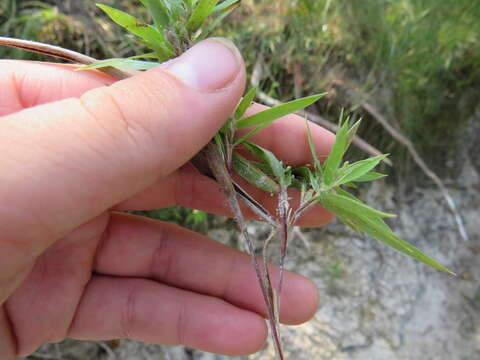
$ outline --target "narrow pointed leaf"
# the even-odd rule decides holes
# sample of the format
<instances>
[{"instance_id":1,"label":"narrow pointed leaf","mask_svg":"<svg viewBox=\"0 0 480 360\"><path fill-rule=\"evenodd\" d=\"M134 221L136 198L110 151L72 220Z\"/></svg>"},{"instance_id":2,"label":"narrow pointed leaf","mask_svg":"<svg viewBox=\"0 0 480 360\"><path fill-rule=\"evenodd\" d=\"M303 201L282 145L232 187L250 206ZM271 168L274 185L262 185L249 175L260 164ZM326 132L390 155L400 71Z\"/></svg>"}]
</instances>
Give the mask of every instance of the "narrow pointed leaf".
<instances>
[{"instance_id":1,"label":"narrow pointed leaf","mask_svg":"<svg viewBox=\"0 0 480 360\"><path fill-rule=\"evenodd\" d=\"M143 39L147 44L150 47L156 52L160 60L165 60L174 56L175 54L171 45L165 38L163 34L153 27L143 23L136 18L120 10L112 8L103 4L97 4L97 6L105 12L114 22L123 27L133 34Z\"/></svg>"},{"instance_id":2,"label":"narrow pointed leaf","mask_svg":"<svg viewBox=\"0 0 480 360\"><path fill-rule=\"evenodd\" d=\"M365 212L358 212L348 207L342 207L337 204L326 202L320 202L323 207L332 212L338 215L340 219L355 230L360 230L400 252L418 260L436 269L452 274L454 273L431 258L412 245L398 237L393 233L387 224L379 217L368 216Z\"/></svg>"},{"instance_id":3,"label":"narrow pointed leaf","mask_svg":"<svg viewBox=\"0 0 480 360\"><path fill-rule=\"evenodd\" d=\"M347 137L346 150L347 150L356 134L360 125L362 120L360 119L348 130Z\"/></svg>"},{"instance_id":4,"label":"narrow pointed leaf","mask_svg":"<svg viewBox=\"0 0 480 360\"><path fill-rule=\"evenodd\" d=\"M256 85L253 87L249 89L249 90L242 99L237 108L235 112L234 118L237 120L241 119L252 102L256 95L257 89Z\"/></svg>"},{"instance_id":5,"label":"narrow pointed leaf","mask_svg":"<svg viewBox=\"0 0 480 360\"><path fill-rule=\"evenodd\" d=\"M168 27L171 22L171 17L169 9L167 5L164 0L140 0L145 7L147 8L149 13L152 17L156 27L158 30Z\"/></svg>"},{"instance_id":6,"label":"narrow pointed leaf","mask_svg":"<svg viewBox=\"0 0 480 360\"><path fill-rule=\"evenodd\" d=\"M359 201L353 200L352 198L342 195L331 192L325 192L320 195L320 202L326 206L335 207L337 208L348 209L349 212L360 213L364 214L366 216L379 217L392 218L397 216L394 214L386 213L372 208L365 204Z\"/></svg>"},{"instance_id":7,"label":"narrow pointed leaf","mask_svg":"<svg viewBox=\"0 0 480 360\"><path fill-rule=\"evenodd\" d=\"M334 190L339 194L345 197L347 197L354 201L356 201L360 203L364 203L359 199L357 198L353 195L347 191L346 191L340 187L335 187L335 189Z\"/></svg>"},{"instance_id":8,"label":"narrow pointed leaf","mask_svg":"<svg viewBox=\"0 0 480 360\"><path fill-rule=\"evenodd\" d=\"M85 70L102 68L107 67L112 67L120 69L133 70L146 70L150 69L159 65L159 63L120 58L111 58L113 59L102 60L90 65L80 67L78 70Z\"/></svg>"},{"instance_id":9,"label":"narrow pointed leaf","mask_svg":"<svg viewBox=\"0 0 480 360\"><path fill-rule=\"evenodd\" d=\"M337 132L335 141L333 146L324 164L324 173L323 179L324 183L328 186L332 183L334 179L334 175L336 171L340 165L343 157L346 151L347 138L348 134L348 123L346 120Z\"/></svg>"},{"instance_id":10,"label":"narrow pointed leaf","mask_svg":"<svg viewBox=\"0 0 480 360\"><path fill-rule=\"evenodd\" d=\"M237 127L241 129L250 127L255 126L263 128L269 125L274 121L286 115L293 113L302 109L312 104L317 101L322 97L326 95L326 93L324 93L291 101L274 107L255 114L251 116L241 120L237 123Z\"/></svg>"},{"instance_id":11,"label":"narrow pointed leaf","mask_svg":"<svg viewBox=\"0 0 480 360\"><path fill-rule=\"evenodd\" d=\"M306 120L307 134L309 147L311 152L314 163L315 170L322 171L322 166L318 158L313 141L311 132L307 118Z\"/></svg>"},{"instance_id":12,"label":"narrow pointed leaf","mask_svg":"<svg viewBox=\"0 0 480 360\"><path fill-rule=\"evenodd\" d=\"M367 182L376 180L382 178L386 177L388 175L375 172L371 171L355 179L355 182Z\"/></svg>"},{"instance_id":13,"label":"narrow pointed leaf","mask_svg":"<svg viewBox=\"0 0 480 360\"><path fill-rule=\"evenodd\" d=\"M192 33L196 32L203 24L207 18L212 12L219 0L199 0L198 4L195 8L186 26L188 31Z\"/></svg>"},{"instance_id":14,"label":"narrow pointed leaf","mask_svg":"<svg viewBox=\"0 0 480 360\"><path fill-rule=\"evenodd\" d=\"M129 57L126 59L138 59L147 58L156 59L157 57L155 53L148 53L146 54L142 54Z\"/></svg>"},{"instance_id":15,"label":"narrow pointed leaf","mask_svg":"<svg viewBox=\"0 0 480 360\"><path fill-rule=\"evenodd\" d=\"M245 142L243 145L253 154L258 157L258 158L269 166L277 181L283 183L283 180L285 172L282 162L277 159L273 153L268 150L261 147L253 143Z\"/></svg>"},{"instance_id":16,"label":"narrow pointed leaf","mask_svg":"<svg viewBox=\"0 0 480 360\"><path fill-rule=\"evenodd\" d=\"M358 228L373 237L398 251L418 260L438 270L455 275L454 273L409 243L396 236L385 223L382 219L376 218L361 217L363 221L356 224Z\"/></svg>"},{"instance_id":17,"label":"narrow pointed leaf","mask_svg":"<svg viewBox=\"0 0 480 360\"><path fill-rule=\"evenodd\" d=\"M357 178L366 174L376 167L380 162L389 155L380 155L378 156L356 162L345 167L337 171L334 182L336 186L351 182L356 180Z\"/></svg>"},{"instance_id":18,"label":"narrow pointed leaf","mask_svg":"<svg viewBox=\"0 0 480 360\"><path fill-rule=\"evenodd\" d=\"M221 24L224 19L230 15L230 13L235 9L233 8L230 9L223 12L219 15L212 21L210 22L206 28L202 30L201 34L197 37L195 39L196 42L198 42L205 39L209 37L216 28Z\"/></svg>"},{"instance_id":19,"label":"narrow pointed leaf","mask_svg":"<svg viewBox=\"0 0 480 360\"><path fill-rule=\"evenodd\" d=\"M336 214L336 215L340 221L352 229L356 232L360 233L361 231L354 221L348 218L348 215L346 216L345 217L338 214Z\"/></svg>"},{"instance_id":20,"label":"narrow pointed leaf","mask_svg":"<svg viewBox=\"0 0 480 360\"><path fill-rule=\"evenodd\" d=\"M226 0L215 6L213 12L218 12L223 11L233 6L238 5L240 4L241 0Z\"/></svg>"},{"instance_id":21,"label":"narrow pointed leaf","mask_svg":"<svg viewBox=\"0 0 480 360\"><path fill-rule=\"evenodd\" d=\"M278 184L248 160L234 151L232 159L232 163L233 167L238 174L250 183L259 188L265 191L272 193L277 193L280 189Z\"/></svg>"}]
</instances>

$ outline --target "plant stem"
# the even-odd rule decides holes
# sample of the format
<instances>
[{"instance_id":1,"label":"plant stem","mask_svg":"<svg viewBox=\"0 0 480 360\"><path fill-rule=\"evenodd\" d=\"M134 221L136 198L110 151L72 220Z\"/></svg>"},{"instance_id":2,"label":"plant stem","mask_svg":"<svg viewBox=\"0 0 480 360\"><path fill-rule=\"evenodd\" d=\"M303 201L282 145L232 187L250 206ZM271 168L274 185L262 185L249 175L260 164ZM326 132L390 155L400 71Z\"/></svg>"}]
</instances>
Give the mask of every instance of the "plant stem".
<instances>
[{"instance_id":1,"label":"plant stem","mask_svg":"<svg viewBox=\"0 0 480 360\"><path fill-rule=\"evenodd\" d=\"M66 60L84 65L90 65L99 61L96 59L77 52L60 47L38 42L27 40L5 37L0 37L0 46L4 46L22 49L28 51L38 53L49 56ZM130 77L131 75L121 70L110 67L106 67L99 70L117 79L124 79Z\"/></svg>"},{"instance_id":2,"label":"plant stem","mask_svg":"<svg viewBox=\"0 0 480 360\"><path fill-rule=\"evenodd\" d=\"M274 308L275 296L273 293L270 279L268 275L268 268L266 272L266 276L262 276L259 263L255 255L255 251L253 243L248 233L245 220L239 204L236 191L232 182L230 174L225 165L225 161L215 143L210 142L204 151L210 168L217 181L221 186L227 197L227 200L232 211L237 225L241 234L245 241L255 269L257 280L260 285L264 299L268 309L268 316L277 354L280 360L284 360L280 337L279 330Z\"/></svg>"}]
</instances>

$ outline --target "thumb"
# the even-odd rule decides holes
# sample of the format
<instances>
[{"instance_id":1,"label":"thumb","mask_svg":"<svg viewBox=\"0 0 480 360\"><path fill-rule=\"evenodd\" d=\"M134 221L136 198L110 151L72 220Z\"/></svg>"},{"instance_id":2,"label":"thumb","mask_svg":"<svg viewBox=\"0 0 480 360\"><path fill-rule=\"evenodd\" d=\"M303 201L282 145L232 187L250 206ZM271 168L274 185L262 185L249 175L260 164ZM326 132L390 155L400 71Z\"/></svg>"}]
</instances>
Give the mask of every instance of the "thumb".
<instances>
[{"instance_id":1,"label":"thumb","mask_svg":"<svg viewBox=\"0 0 480 360\"><path fill-rule=\"evenodd\" d=\"M198 44L176 59L142 74L116 83L111 86L94 89L80 97L42 105L0 118L0 227L2 236L0 240L0 274L7 274L8 266L19 262L15 258L16 253L35 257L53 242L75 228L150 185L159 178L172 172L196 154L212 137L233 111L244 89L245 73L242 58L233 44L224 39L209 39Z\"/></svg>"}]
</instances>

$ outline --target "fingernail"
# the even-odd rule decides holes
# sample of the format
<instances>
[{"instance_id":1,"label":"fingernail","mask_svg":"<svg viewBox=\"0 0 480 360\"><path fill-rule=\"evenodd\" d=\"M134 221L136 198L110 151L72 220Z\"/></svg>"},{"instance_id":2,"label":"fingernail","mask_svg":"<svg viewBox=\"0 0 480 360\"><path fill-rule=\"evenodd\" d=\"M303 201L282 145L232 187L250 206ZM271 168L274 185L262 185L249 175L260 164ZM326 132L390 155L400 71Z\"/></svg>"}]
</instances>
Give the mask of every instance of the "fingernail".
<instances>
[{"instance_id":1,"label":"fingernail","mask_svg":"<svg viewBox=\"0 0 480 360\"><path fill-rule=\"evenodd\" d=\"M212 92L226 88L235 79L239 72L242 62L241 55L233 43L226 39L220 38L212 38L199 43L177 58L164 64L163 68L178 78L183 82L192 87L201 91Z\"/></svg>"}]
</instances>

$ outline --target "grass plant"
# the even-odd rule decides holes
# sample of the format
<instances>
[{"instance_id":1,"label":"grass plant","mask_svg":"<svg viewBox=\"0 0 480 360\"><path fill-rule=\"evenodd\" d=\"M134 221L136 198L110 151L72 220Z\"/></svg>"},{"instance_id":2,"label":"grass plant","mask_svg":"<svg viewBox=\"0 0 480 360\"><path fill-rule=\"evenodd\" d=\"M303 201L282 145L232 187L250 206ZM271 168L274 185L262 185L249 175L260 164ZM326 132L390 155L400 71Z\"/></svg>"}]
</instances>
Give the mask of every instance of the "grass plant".
<instances>
[{"instance_id":1,"label":"grass plant","mask_svg":"<svg viewBox=\"0 0 480 360\"><path fill-rule=\"evenodd\" d=\"M358 183L373 181L385 176L373 170L387 155L382 155L352 163L342 160L361 122L352 123L348 117L341 114L335 143L327 159L322 163L316 154L307 120L306 126L313 163L296 168L284 164L271 152L249 141L250 137L284 115L303 109L324 97L324 93L297 99L247 117L243 116L255 97L256 89L252 88L245 95L236 110L208 145L197 155L205 160L209 167L208 176L213 176L223 189L252 259L267 308L272 339L279 359L284 359L279 323L278 312L282 289L284 263L293 226L308 208L318 204L336 214L341 221L358 232L364 232L400 252L437 269L451 274L449 270L410 244L395 235L384 220L396 216L371 208L347 191ZM128 69L145 70L181 54L197 42L205 38L240 4L240 0L140 0L152 19L138 17L104 4L98 4L99 8L117 24L148 48L147 52L127 58L120 57L95 62L82 68L86 70L93 68L105 71L115 68L121 71ZM255 256L255 247L246 229L246 222L240 207L241 200L260 218L271 226L271 233L264 241L261 262ZM236 172L253 185L276 196L278 203L275 213L270 213L233 180L232 171ZM280 281L272 284L270 273L266 265L271 253L269 248L277 240L280 257ZM291 188L300 192L300 204L297 209L290 206L288 193ZM301 1L292 3L300 10L318 7L318 2ZM249 160L236 152L240 149L248 151L256 160ZM248 133L239 139L236 135L238 129L250 129ZM329 8L325 7L324 12L328 14Z\"/></svg>"}]
</instances>

